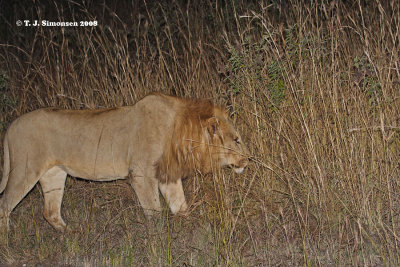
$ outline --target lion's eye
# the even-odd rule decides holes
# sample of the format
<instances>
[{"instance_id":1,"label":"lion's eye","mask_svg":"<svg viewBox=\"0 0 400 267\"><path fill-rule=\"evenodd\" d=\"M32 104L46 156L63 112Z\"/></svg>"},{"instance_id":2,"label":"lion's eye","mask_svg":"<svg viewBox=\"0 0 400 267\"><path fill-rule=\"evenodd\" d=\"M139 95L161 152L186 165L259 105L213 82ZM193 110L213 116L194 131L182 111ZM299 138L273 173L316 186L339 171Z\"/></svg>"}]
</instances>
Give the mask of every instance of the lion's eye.
<instances>
[{"instance_id":1,"label":"lion's eye","mask_svg":"<svg viewBox=\"0 0 400 267\"><path fill-rule=\"evenodd\" d=\"M238 137L237 136L234 140L237 145L241 144L240 143L240 141Z\"/></svg>"}]
</instances>

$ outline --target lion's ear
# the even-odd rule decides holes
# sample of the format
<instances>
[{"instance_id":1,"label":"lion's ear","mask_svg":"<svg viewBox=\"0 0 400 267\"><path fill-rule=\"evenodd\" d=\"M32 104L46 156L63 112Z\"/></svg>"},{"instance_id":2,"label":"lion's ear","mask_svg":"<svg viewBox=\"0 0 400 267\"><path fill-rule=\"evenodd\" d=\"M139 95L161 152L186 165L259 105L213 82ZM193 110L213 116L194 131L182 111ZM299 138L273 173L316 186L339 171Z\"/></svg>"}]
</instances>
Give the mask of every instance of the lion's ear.
<instances>
[{"instance_id":1,"label":"lion's ear","mask_svg":"<svg viewBox=\"0 0 400 267\"><path fill-rule=\"evenodd\" d=\"M218 126L218 119L214 117L212 117L206 120L207 129L211 137L217 132L219 124Z\"/></svg>"}]
</instances>

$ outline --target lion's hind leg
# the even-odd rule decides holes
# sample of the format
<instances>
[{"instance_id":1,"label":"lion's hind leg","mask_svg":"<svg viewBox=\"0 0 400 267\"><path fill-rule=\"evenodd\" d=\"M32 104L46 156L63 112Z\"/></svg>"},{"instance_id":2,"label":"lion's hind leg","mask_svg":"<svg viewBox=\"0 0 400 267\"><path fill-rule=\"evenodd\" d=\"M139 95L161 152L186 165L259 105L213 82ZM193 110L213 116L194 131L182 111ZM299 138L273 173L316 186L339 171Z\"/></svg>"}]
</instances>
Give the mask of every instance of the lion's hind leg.
<instances>
[{"instance_id":1,"label":"lion's hind leg","mask_svg":"<svg viewBox=\"0 0 400 267\"><path fill-rule=\"evenodd\" d=\"M0 226L8 229L9 221L9 216L11 212L15 207L28 193L32 189L39 179L40 174L39 171L35 171L40 168L36 168L34 169L29 167L28 162L25 164L11 164L9 175L8 182L3 193L3 195L0 200Z\"/></svg>"},{"instance_id":2,"label":"lion's hind leg","mask_svg":"<svg viewBox=\"0 0 400 267\"><path fill-rule=\"evenodd\" d=\"M64 231L66 227L65 223L61 216L61 206L64 190L67 173L58 166L54 166L46 172L41 176L39 181L41 185L44 197L44 207L43 216L55 229L60 231Z\"/></svg>"}]
</instances>

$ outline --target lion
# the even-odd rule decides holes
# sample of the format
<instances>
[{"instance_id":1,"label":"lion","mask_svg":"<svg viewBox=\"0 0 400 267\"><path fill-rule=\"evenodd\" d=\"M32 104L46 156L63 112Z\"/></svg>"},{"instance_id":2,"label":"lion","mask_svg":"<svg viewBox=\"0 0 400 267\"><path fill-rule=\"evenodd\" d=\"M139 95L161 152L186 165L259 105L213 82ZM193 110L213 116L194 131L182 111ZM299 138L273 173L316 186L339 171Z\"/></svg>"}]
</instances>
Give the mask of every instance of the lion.
<instances>
[{"instance_id":1,"label":"lion","mask_svg":"<svg viewBox=\"0 0 400 267\"><path fill-rule=\"evenodd\" d=\"M9 126L4 139L4 167L0 190L3 194L0 200L0 222L8 228L9 216L12 210L39 181L44 197L43 217L56 229L63 232L67 227L61 215L61 206L67 174L84 179L96 181L108 181L120 179L127 179L133 188L147 218L162 210L159 197L160 190L173 214L184 213L188 208L182 186L182 179L192 175L197 171L210 174L215 168L230 165L236 173L242 173L249 161L249 152L231 121L225 109L219 106L213 105L211 101L179 98L158 93L151 93L132 106L93 110L68 110L52 108L37 109L18 118Z\"/></svg>"}]
</instances>

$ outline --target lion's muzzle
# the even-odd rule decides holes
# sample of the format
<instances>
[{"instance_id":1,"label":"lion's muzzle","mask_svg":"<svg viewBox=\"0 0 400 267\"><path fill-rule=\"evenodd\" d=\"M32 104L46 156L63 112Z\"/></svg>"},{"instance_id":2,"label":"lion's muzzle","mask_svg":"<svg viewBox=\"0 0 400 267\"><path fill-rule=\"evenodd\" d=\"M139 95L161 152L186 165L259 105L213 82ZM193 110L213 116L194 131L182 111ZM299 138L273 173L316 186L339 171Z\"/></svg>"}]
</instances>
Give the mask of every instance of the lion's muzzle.
<instances>
[{"instance_id":1,"label":"lion's muzzle","mask_svg":"<svg viewBox=\"0 0 400 267\"><path fill-rule=\"evenodd\" d=\"M234 169L235 173L239 174L243 172L246 166L248 165L249 161L247 158L244 158L240 160L238 164L233 164L232 167Z\"/></svg>"}]
</instances>

